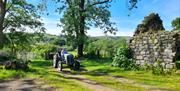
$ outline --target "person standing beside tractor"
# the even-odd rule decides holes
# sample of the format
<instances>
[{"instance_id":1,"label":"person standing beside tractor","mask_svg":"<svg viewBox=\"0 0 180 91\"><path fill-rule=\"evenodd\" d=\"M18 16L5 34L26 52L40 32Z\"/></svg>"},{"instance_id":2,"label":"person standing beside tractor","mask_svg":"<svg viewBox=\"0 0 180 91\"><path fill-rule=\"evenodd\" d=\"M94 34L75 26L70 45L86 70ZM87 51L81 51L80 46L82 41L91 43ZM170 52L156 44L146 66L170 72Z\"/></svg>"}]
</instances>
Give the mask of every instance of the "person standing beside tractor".
<instances>
[{"instance_id":1,"label":"person standing beside tractor","mask_svg":"<svg viewBox=\"0 0 180 91\"><path fill-rule=\"evenodd\" d=\"M67 48L63 48L61 51L61 57L64 61L65 57L65 54L68 54L67 50L65 49Z\"/></svg>"}]
</instances>

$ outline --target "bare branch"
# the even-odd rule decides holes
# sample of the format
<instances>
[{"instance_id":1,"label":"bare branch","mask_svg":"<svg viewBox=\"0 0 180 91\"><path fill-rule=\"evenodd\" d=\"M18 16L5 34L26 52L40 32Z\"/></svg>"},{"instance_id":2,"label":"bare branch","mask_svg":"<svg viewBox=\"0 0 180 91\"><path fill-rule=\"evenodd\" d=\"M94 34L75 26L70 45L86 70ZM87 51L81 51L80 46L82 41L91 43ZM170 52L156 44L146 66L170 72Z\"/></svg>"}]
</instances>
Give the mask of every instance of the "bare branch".
<instances>
[{"instance_id":1,"label":"bare branch","mask_svg":"<svg viewBox=\"0 0 180 91\"><path fill-rule=\"evenodd\" d=\"M7 2L7 0L4 0L4 4L8 3Z\"/></svg>"},{"instance_id":2,"label":"bare branch","mask_svg":"<svg viewBox=\"0 0 180 91\"><path fill-rule=\"evenodd\" d=\"M7 2L7 0L3 0L5 1L3 3L5 8L6 8Z\"/></svg>"},{"instance_id":3,"label":"bare branch","mask_svg":"<svg viewBox=\"0 0 180 91\"><path fill-rule=\"evenodd\" d=\"M66 0L66 1L68 4L69 6L71 4L70 1L71 0Z\"/></svg>"},{"instance_id":4,"label":"bare branch","mask_svg":"<svg viewBox=\"0 0 180 91\"><path fill-rule=\"evenodd\" d=\"M106 0L102 1L99 1L94 3L90 5L90 7L96 5L105 3L110 2L112 2L112 0Z\"/></svg>"},{"instance_id":5,"label":"bare branch","mask_svg":"<svg viewBox=\"0 0 180 91\"><path fill-rule=\"evenodd\" d=\"M6 12L9 11L10 7L11 8L13 4L12 2L10 5L6 10Z\"/></svg>"},{"instance_id":6,"label":"bare branch","mask_svg":"<svg viewBox=\"0 0 180 91\"><path fill-rule=\"evenodd\" d=\"M106 3L111 2L113 1L111 0L105 0L103 1L99 1L92 4L87 7L84 11L88 10L87 9L87 8L97 5Z\"/></svg>"},{"instance_id":7,"label":"bare branch","mask_svg":"<svg viewBox=\"0 0 180 91\"><path fill-rule=\"evenodd\" d=\"M16 16L11 12L7 11L11 16L15 17L15 19L14 17L15 21L18 21L18 17L17 19ZM6 29L10 22L8 22L3 26L3 30Z\"/></svg>"}]
</instances>

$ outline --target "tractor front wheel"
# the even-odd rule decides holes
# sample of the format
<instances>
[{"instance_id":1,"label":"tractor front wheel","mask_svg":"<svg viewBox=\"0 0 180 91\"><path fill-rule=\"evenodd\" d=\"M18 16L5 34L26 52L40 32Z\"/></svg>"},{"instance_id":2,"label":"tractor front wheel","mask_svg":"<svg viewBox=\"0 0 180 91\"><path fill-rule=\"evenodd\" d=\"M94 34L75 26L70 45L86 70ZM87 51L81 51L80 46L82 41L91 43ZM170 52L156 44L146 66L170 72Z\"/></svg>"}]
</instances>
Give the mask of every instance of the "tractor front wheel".
<instances>
[{"instance_id":1,"label":"tractor front wheel","mask_svg":"<svg viewBox=\"0 0 180 91\"><path fill-rule=\"evenodd\" d=\"M55 54L53 58L53 67L56 68L58 67L58 58L56 54Z\"/></svg>"}]
</instances>

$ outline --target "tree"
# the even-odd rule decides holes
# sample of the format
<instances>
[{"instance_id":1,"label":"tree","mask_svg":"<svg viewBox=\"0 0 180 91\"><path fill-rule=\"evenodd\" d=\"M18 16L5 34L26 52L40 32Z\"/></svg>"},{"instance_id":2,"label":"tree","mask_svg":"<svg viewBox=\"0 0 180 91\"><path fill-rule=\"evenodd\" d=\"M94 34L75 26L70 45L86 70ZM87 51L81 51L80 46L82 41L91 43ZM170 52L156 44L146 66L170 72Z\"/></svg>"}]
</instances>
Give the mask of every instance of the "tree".
<instances>
[{"instance_id":1,"label":"tree","mask_svg":"<svg viewBox=\"0 0 180 91\"><path fill-rule=\"evenodd\" d=\"M41 16L37 15L36 11L37 9L33 5L26 2L26 0L0 0L0 48L3 48L4 44L4 42L3 42L5 38L4 33L6 30L10 30L9 29L14 31L19 30L25 30L25 26L27 26L31 28L31 29L36 28L41 28L43 30L45 29L41 27L39 27L43 25L40 21L40 17Z\"/></svg>"},{"instance_id":2,"label":"tree","mask_svg":"<svg viewBox=\"0 0 180 91\"><path fill-rule=\"evenodd\" d=\"M173 30L180 30L180 17L177 17L177 18L173 20L171 24L172 24Z\"/></svg>"},{"instance_id":3,"label":"tree","mask_svg":"<svg viewBox=\"0 0 180 91\"><path fill-rule=\"evenodd\" d=\"M148 15L149 16L144 17L144 19L141 24L138 25L135 32L135 35L146 32L151 31L152 32L153 31L157 31L164 30L163 24L162 20L161 20L159 15L156 13L152 13Z\"/></svg>"},{"instance_id":4,"label":"tree","mask_svg":"<svg viewBox=\"0 0 180 91\"><path fill-rule=\"evenodd\" d=\"M120 47L126 47L127 45L127 39L123 38L124 37L119 38L118 36L118 38L114 37L98 37L100 38L93 40L95 39L91 37L90 36L87 44L86 42L85 49L85 50L88 56L91 57L99 57L97 58L104 57L110 57L110 58L115 54L116 50Z\"/></svg>"},{"instance_id":5,"label":"tree","mask_svg":"<svg viewBox=\"0 0 180 91\"><path fill-rule=\"evenodd\" d=\"M78 53L77 53L79 57L81 57L83 56L83 52L84 44L86 40L86 30L90 28L90 26L94 26L99 27L105 31L105 32L110 31L108 32L115 33L113 32L117 30L111 26L114 24L108 20L110 20L110 12L106 9L109 8L109 3L112 1L108 0L100 1L96 0L92 1L93 0L66 0L67 6L66 10L65 10L63 18L61 18L62 28L63 26L63 32L67 33L71 38L73 38L77 45Z\"/></svg>"},{"instance_id":6,"label":"tree","mask_svg":"<svg viewBox=\"0 0 180 91\"><path fill-rule=\"evenodd\" d=\"M91 26L98 27L104 30L104 33L110 32L115 34L115 31L117 31L117 29L113 27L114 22L110 22L110 19L111 15L109 10L107 9L110 7L110 3L115 0L53 0L57 3L61 3L59 7L56 9L61 13L64 9L63 16L61 19L61 25L59 26L63 27L63 28L62 32L69 36L68 40L69 39L73 39L70 41L74 41L77 46L78 51L77 53L79 57L83 56L83 54L84 44L87 38L86 33L88 29L90 29ZM131 7L129 7L129 10L131 10L135 7L138 0L128 0L131 5ZM43 0L46 1L48 0Z\"/></svg>"},{"instance_id":7,"label":"tree","mask_svg":"<svg viewBox=\"0 0 180 91\"><path fill-rule=\"evenodd\" d=\"M33 37L34 39L34 33L27 33L20 31L12 31L11 33L7 33L5 34L7 39L5 39L9 41L5 43L8 43L6 44L8 48L10 48L13 55L14 55L18 52L24 51L28 51L29 50L30 52L32 44L34 44L35 39L34 41Z\"/></svg>"}]
</instances>

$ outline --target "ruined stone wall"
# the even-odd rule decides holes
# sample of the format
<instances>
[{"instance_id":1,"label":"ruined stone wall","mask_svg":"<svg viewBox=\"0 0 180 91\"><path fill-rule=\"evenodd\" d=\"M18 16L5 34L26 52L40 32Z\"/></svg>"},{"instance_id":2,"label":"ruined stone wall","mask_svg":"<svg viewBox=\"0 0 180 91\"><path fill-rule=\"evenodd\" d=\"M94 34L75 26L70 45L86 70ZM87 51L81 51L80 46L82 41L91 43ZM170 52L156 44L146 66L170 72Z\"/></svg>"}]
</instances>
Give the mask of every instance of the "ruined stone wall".
<instances>
[{"instance_id":1,"label":"ruined stone wall","mask_svg":"<svg viewBox=\"0 0 180 91\"><path fill-rule=\"evenodd\" d=\"M133 56L136 61L136 63L141 65L150 64L154 64L155 61L159 60L163 62L163 66L166 68L173 68L175 64L174 62L179 54L180 42L180 31L175 31L171 32L167 31L160 31L156 33L151 33L149 32L143 33L133 37L130 42L130 48L131 48L133 52Z\"/></svg>"}]
</instances>

